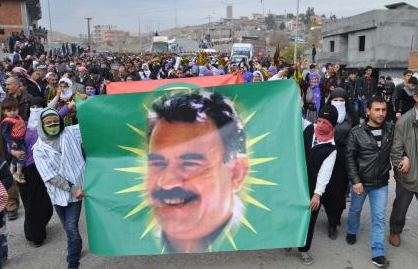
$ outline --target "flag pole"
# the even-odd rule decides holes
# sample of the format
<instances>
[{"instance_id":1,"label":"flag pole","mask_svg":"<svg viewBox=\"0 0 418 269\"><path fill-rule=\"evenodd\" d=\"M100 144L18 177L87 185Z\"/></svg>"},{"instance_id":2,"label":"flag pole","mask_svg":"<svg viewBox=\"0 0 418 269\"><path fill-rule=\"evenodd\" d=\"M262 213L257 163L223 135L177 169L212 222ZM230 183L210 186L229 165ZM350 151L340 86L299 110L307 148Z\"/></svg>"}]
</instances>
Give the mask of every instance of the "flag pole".
<instances>
[{"instance_id":1,"label":"flag pole","mask_svg":"<svg viewBox=\"0 0 418 269\"><path fill-rule=\"evenodd\" d=\"M297 0L297 7L296 24L296 33L294 43L294 63L296 63L297 59L297 46L298 32L299 16L299 0Z\"/></svg>"}]
</instances>

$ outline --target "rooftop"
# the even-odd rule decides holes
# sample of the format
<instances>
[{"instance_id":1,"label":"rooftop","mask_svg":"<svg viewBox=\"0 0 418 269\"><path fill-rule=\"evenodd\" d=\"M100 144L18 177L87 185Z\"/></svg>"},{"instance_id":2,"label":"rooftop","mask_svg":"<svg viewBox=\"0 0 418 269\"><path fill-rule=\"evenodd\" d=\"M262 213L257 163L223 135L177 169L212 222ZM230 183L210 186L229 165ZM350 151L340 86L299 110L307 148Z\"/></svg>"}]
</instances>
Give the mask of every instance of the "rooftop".
<instances>
[{"instance_id":1,"label":"rooftop","mask_svg":"<svg viewBox=\"0 0 418 269\"><path fill-rule=\"evenodd\" d=\"M414 10L418 9L418 8L411 5L407 3L403 2L398 2L400 3L396 3L384 6L388 9L414 9Z\"/></svg>"}]
</instances>

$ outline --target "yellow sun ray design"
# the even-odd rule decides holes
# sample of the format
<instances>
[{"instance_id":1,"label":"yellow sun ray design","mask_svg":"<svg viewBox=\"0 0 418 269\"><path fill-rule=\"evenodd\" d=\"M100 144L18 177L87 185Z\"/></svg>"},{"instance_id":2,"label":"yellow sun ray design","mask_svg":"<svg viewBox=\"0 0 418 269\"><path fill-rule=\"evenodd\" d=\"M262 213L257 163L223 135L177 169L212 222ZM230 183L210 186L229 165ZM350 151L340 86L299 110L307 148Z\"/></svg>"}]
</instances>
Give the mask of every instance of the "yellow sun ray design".
<instances>
[{"instance_id":1,"label":"yellow sun ray design","mask_svg":"<svg viewBox=\"0 0 418 269\"><path fill-rule=\"evenodd\" d=\"M116 192L115 194L121 194L134 192L138 192L146 190L147 187L145 183L141 183L143 184L136 185L132 187Z\"/></svg>"},{"instance_id":2,"label":"yellow sun ray design","mask_svg":"<svg viewBox=\"0 0 418 269\"><path fill-rule=\"evenodd\" d=\"M246 146L247 148L251 148L251 147L259 142L269 135L271 133L268 133L261 135L255 138L251 139L246 142Z\"/></svg>"},{"instance_id":3,"label":"yellow sun ray design","mask_svg":"<svg viewBox=\"0 0 418 269\"><path fill-rule=\"evenodd\" d=\"M148 108L146 104L143 104L143 108L145 109L147 113L150 113L151 112L149 108Z\"/></svg>"},{"instance_id":4,"label":"yellow sun ray design","mask_svg":"<svg viewBox=\"0 0 418 269\"><path fill-rule=\"evenodd\" d=\"M279 184L272 182L261 179L255 177L247 176L246 180L245 178L245 182L246 184L255 185L261 185L272 186L276 186Z\"/></svg>"},{"instance_id":5,"label":"yellow sun ray design","mask_svg":"<svg viewBox=\"0 0 418 269\"><path fill-rule=\"evenodd\" d=\"M252 112L254 113L251 113L248 117L244 119L243 124L244 122L244 126L248 124L248 121L249 123L251 119L255 116L256 112Z\"/></svg>"},{"instance_id":6,"label":"yellow sun ray design","mask_svg":"<svg viewBox=\"0 0 418 269\"><path fill-rule=\"evenodd\" d=\"M148 200L144 200L124 217L125 219L128 218L133 215L141 211L149 206L150 204Z\"/></svg>"},{"instance_id":7,"label":"yellow sun ray design","mask_svg":"<svg viewBox=\"0 0 418 269\"><path fill-rule=\"evenodd\" d=\"M240 194L240 195L243 200L244 201L249 203L253 205L263 209L267 211L271 211L272 210L254 198L249 195L245 193Z\"/></svg>"},{"instance_id":8,"label":"yellow sun ray design","mask_svg":"<svg viewBox=\"0 0 418 269\"><path fill-rule=\"evenodd\" d=\"M118 147L127 151L129 151L138 155L138 156L142 156L146 154L147 153L143 150L139 148L128 147L124 146L118 145Z\"/></svg>"},{"instance_id":9,"label":"yellow sun ray design","mask_svg":"<svg viewBox=\"0 0 418 269\"><path fill-rule=\"evenodd\" d=\"M116 171L132 173L139 174L146 174L147 172L147 168L145 167L131 167L127 168L117 168L115 169Z\"/></svg>"},{"instance_id":10,"label":"yellow sun ray design","mask_svg":"<svg viewBox=\"0 0 418 269\"><path fill-rule=\"evenodd\" d=\"M270 162L277 159L277 157L271 157L269 158L255 158L249 159L249 166L254 166L265 163Z\"/></svg>"},{"instance_id":11,"label":"yellow sun ray design","mask_svg":"<svg viewBox=\"0 0 418 269\"><path fill-rule=\"evenodd\" d=\"M128 218L145 210L148 210L147 213L149 220L145 228L140 237L141 240L146 237L149 233L155 229L159 229L158 220L150 208L150 202L148 198L147 188L145 180L147 173L147 166L146 153L147 144L144 142L135 147L119 145L117 147L127 152L134 153L137 157L136 161L139 166L122 168L117 168L114 170L121 172L136 174L141 176L133 178L140 181L141 183L125 189L115 192L115 194L121 194L138 193L139 204L128 213L124 218ZM253 176L259 172L252 167L274 161L278 158L275 157L250 158L255 152L249 150L269 136L270 132L265 133L250 139L246 143L248 161L249 165L248 176L244 179L244 183L239 190L238 195L242 201L246 204L254 206L270 212L272 210L252 196L258 192L250 186L272 187L279 185L266 179L260 178ZM254 234L258 234L257 230L245 216L241 215L239 219L242 224ZM229 229L224 231L224 235L234 249L238 249L234 239L233 232ZM127 123L127 127L140 136L145 140L147 134L139 128ZM256 116L256 111L250 114L242 121L245 126ZM143 104L144 109L149 113L151 113L147 106ZM162 246L161 253L165 252L166 246ZM207 251L212 252L212 245L210 245ZM236 95L234 102L237 98Z\"/></svg>"},{"instance_id":12,"label":"yellow sun ray design","mask_svg":"<svg viewBox=\"0 0 418 269\"><path fill-rule=\"evenodd\" d=\"M157 218L155 217L153 217L147 226L145 230L141 236L140 239L141 240L151 231L157 226L158 222Z\"/></svg>"},{"instance_id":13,"label":"yellow sun ray design","mask_svg":"<svg viewBox=\"0 0 418 269\"><path fill-rule=\"evenodd\" d=\"M258 234L257 232L251 224L245 217L243 214L241 217L241 221L245 226L256 234Z\"/></svg>"},{"instance_id":14,"label":"yellow sun ray design","mask_svg":"<svg viewBox=\"0 0 418 269\"><path fill-rule=\"evenodd\" d=\"M132 125L128 123L127 122L127 126L132 129L135 133L139 134L140 136L144 138L146 137L146 133L138 128L137 128Z\"/></svg>"},{"instance_id":15,"label":"yellow sun ray design","mask_svg":"<svg viewBox=\"0 0 418 269\"><path fill-rule=\"evenodd\" d=\"M230 231L225 231L224 233L230 243L235 250L237 250L237 246L236 245L232 235L231 235Z\"/></svg>"}]
</instances>

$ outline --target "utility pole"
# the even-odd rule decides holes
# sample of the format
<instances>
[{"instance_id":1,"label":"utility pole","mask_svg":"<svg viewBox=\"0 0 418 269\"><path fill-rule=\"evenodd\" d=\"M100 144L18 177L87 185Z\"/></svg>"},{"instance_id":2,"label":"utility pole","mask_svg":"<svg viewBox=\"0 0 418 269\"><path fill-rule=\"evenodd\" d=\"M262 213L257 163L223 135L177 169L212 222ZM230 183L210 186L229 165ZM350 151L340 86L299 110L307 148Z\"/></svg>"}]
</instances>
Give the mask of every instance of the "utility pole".
<instances>
[{"instance_id":1,"label":"utility pole","mask_svg":"<svg viewBox=\"0 0 418 269\"><path fill-rule=\"evenodd\" d=\"M140 53L142 50L142 45L141 30L141 26L140 17L138 17L138 35L139 41Z\"/></svg>"},{"instance_id":2,"label":"utility pole","mask_svg":"<svg viewBox=\"0 0 418 269\"><path fill-rule=\"evenodd\" d=\"M208 19L208 28L207 26L208 31L207 29L208 34L210 34L210 25L212 16L210 15L209 15L205 18Z\"/></svg>"},{"instance_id":3,"label":"utility pole","mask_svg":"<svg viewBox=\"0 0 418 269\"><path fill-rule=\"evenodd\" d=\"M93 19L90 17L86 17L88 18L84 18L87 20L88 36L88 51L91 52L91 38L90 25L90 21Z\"/></svg>"},{"instance_id":4,"label":"utility pole","mask_svg":"<svg viewBox=\"0 0 418 269\"><path fill-rule=\"evenodd\" d=\"M297 59L297 45L298 33L299 17L299 0L297 0L297 6L296 23L296 32L294 46L294 63L296 63Z\"/></svg>"},{"instance_id":5,"label":"utility pole","mask_svg":"<svg viewBox=\"0 0 418 269\"><path fill-rule=\"evenodd\" d=\"M50 5L50 0L48 0L48 10L49 22L50 30L49 28L50 35L50 39L48 43L49 43L49 48L53 47L52 46L53 39L52 26L51 12Z\"/></svg>"}]
</instances>

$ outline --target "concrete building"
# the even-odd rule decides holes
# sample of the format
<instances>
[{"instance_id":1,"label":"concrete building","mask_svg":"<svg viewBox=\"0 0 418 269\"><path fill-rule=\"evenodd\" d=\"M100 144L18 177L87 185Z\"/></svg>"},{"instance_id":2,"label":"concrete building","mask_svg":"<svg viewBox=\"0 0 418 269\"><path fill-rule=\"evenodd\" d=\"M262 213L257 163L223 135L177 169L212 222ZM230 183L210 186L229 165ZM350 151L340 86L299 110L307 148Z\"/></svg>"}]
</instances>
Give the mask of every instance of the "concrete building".
<instances>
[{"instance_id":1,"label":"concrete building","mask_svg":"<svg viewBox=\"0 0 418 269\"><path fill-rule=\"evenodd\" d=\"M41 19L42 15L41 8L39 0L0 0L0 38L4 39L6 37L11 33L19 33L23 30L27 35L31 29L37 28L37 22Z\"/></svg>"},{"instance_id":2,"label":"concrete building","mask_svg":"<svg viewBox=\"0 0 418 269\"><path fill-rule=\"evenodd\" d=\"M115 25L94 25L93 27L92 38L93 42L97 44L98 43L103 43L105 40L105 36L106 32L111 31L115 31L117 30L117 26Z\"/></svg>"},{"instance_id":3,"label":"concrete building","mask_svg":"<svg viewBox=\"0 0 418 269\"><path fill-rule=\"evenodd\" d=\"M323 51L317 54L317 63L336 62L338 61L350 68L359 68L371 65L375 68L380 70L382 75L389 75L398 76L408 65L408 58L410 51L418 49L418 8L403 2L385 6L387 10L374 10L347 18L328 23L324 25L322 30L323 42Z\"/></svg>"},{"instance_id":4,"label":"concrete building","mask_svg":"<svg viewBox=\"0 0 418 269\"><path fill-rule=\"evenodd\" d=\"M286 29L289 31L293 31L291 32L298 30L296 31L302 32L300 31L305 31L305 24L301 21L291 20L285 23L286 25Z\"/></svg>"},{"instance_id":5,"label":"concrete building","mask_svg":"<svg viewBox=\"0 0 418 269\"><path fill-rule=\"evenodd\" d=\"M231 6L227 6L226 9L226 19L232 19L233 17L233 7Z\"/></svg>"},{"instance_id":6,"label":"concrete building","mask_svg":"<svg viewBox=\"0 0 418 269\"><path fill-rule=\"evenodd\" d=\"M331 20L325 17L317 15L314 15L310 17L311 22L316 25L324 25L322 24L327 23L331 21Z\"/></svg>"}]
</instances>

